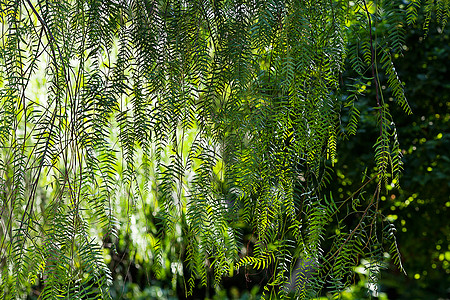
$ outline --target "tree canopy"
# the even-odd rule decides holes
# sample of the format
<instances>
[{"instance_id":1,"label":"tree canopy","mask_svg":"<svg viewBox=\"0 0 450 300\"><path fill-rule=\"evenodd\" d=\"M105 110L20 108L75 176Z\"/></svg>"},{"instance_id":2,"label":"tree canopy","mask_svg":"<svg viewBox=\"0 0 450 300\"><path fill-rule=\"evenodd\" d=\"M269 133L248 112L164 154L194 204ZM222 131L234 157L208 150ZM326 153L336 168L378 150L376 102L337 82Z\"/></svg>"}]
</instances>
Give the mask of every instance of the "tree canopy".
<instances>
[{"instance_id":1,"label":"tree canopy","mask_svg":"<svg viewBox=\"0 0 450 300\"><path fill-rule=\"evenodd\" d=\"M386 188L398 186L402 155L389 99L407 114L412 113L404 92L404 86L392 61L405 53L405 28L422 14L425 37L432 18L444 29L450 13L450 1L408 1L235 1L149 1L98 0L50 1L0 1L0 8L2 27L0 65L0 300L21 297L37 284L40 298L109 298L114 271L107 263L124 242L132 244L133 257L156 278L172 277L175 286L180 280L187 296L199 285L219 286L224 278L252 270L265 272L263 297L280 297L291 293L304 300L326 293L337 296L351 283L355 267L364 261L370 283L376 283L388 258L403 270L393 223L378 206ZM374 152L367 162L376 172L360 172L360 183L346 199L338 199L328 189L339 157L338 141L350 141L358 131L362 108L373 119L374 135L367 136ZM358 102L370 85L375 93L371 100Z\"/></svg>"}]
</instances>

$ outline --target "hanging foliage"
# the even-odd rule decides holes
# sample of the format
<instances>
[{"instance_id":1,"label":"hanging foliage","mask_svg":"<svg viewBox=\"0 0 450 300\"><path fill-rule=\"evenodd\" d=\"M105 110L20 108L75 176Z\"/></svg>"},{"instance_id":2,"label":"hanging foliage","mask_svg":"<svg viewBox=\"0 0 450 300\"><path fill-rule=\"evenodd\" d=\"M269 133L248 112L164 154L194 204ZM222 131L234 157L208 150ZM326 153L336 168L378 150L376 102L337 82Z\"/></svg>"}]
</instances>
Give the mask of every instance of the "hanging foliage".
<instances>
[{"instance_id":1,"label":"hanging foliage","mask_svg":"<svg viewBox=\"0 0 450 300\"><path fill-rule=\"evenodd\" d=\"M269 279L263 290L266 297L294 294L303 300L328 292L337 296L351 281L354 267L365 257L371 282L376 282L388 252L401 270L402 266L395 239L395 229L377 208L384 184L397 184L402 164L395 127L379 81L379 72L386 74L391 95L407 114L411 112L391 56L402 53L406 25L414 22L421 7L417 0L404 5L396 1L283 1L279 0L169 1L80 0L68 1L0 1L1 36L0 68L0 299L15 299L27 293L30 285L41 284L40 298L108 298L112 277L103 252L107 248L114 252L123 231L132 237L136 259L151 264L157 277L168 276L165 261L168 250L178 252L172 274L183 273L188 296L197 285L219 285L223 278L249 269L268 271ZM379 183L369 197L357 190L347 201L336 200L326 191L335 160L340 156L335 141L355 135L359 120L358 97L370 83L377 92L372 105L378 120L378 138L373 141L377 176L363 179L362 190L369 181ZM426 1L423 7L426 16L425 31L435 10L438 21L444 28L450 14L449 1ZM341 86L346 59L358 75L351 86ZM244 226L253 232L252 250L241 243ZM298 274L292 289L286 288L292 273ZM357 216L357 225L350 228L344 220ZM341 124L342 113L348 115L349 124ZM343 91L352 91L350 98L342 99ZM332 241L332 246L324 250L323 241ZM378 35L378 26L389 28ZM175 266L185 261L184 271Z\"/></svg>"}]
</instances>

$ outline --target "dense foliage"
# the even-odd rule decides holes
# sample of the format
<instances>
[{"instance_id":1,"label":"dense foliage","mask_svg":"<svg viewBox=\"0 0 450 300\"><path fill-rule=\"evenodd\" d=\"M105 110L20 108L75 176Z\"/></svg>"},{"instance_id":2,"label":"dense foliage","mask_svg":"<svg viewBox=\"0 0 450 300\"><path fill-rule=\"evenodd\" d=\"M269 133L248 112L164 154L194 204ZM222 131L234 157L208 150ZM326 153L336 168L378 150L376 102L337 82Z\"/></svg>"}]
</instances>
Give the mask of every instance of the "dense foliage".
<instances>
[{"instance_id":1,"label":"dense foliage","mask_svg":"<svg viewBox=\"0 0 450 300\"><path fill-rule=\"evenodd\" d=\"M391 111L396 123L404 164L401 180L401 189L389 186L387 193L381 197L380 207L397 228L398 242L408 276L401 276L394 266L382 273L381 280L382 289L386 292L390 299L444 299L449 297L450 274L450 226L446 216L450 207L449 192L450 164L448 154L450 143L448 128L450 99L449 38L448 32L442 32L441 24L431 25L426 37L420 22L407 27L403 55L398 55L395 59L399 76L405 83L405 93L409 100L413 114L407 115L398 109L390 98L389 102ZM338 143L340 151L339 161L335 164L336 173L332 183L329 187L337 197L348 197L359 185L361 172L376 173L371 164L367 164L371 156L372 146L367 136L377 136L374 128L376 121L367 105L375 95L374 85L369 85L359 100L362 121L356 138ZM380 76L382 88L388 89L387 78Z\"/></svg>"},{"instance_id":2,"label":"dense foliage","mask_svg":"<svg viewBox=\"0 0 450 300\"><path fill-rule=\"evenodd\" d=\"M402 272L393 220L380 209L381 198L387 187L397 186L402 165L397 133L391 114L390 97L406 115L412 112L392 60L404 51L405 25L416 22L420 2L374 1L149 1L25 1L0 1L2 29L0 56L0 225L0 299L18 298L33 291L41 298L108 298L117 296L111 287L123 258L135 260L133 267L147 269L147 281L172 277L171 285L189 295L198 286L218 287L228 277L262 271L264 276L263 294L268 297L293 294L302 299L324 294L337 295L353 282L354 268L363 262L371 285L376 283L388 255ZM369 107L374 129L367 141L373 148L373 157L368 157L367 166L373 161L374 172L361 173L362 181L347 198L336 198L328 189L338 157L337 139L350 139L357 133L361 112ZM425 33L435 12L438 23L444 28L450 11L448 1L427 1L423 7ZM359 100L370 83L374 88L374 97L365 102Z\"/></svg>"}]
</instances>

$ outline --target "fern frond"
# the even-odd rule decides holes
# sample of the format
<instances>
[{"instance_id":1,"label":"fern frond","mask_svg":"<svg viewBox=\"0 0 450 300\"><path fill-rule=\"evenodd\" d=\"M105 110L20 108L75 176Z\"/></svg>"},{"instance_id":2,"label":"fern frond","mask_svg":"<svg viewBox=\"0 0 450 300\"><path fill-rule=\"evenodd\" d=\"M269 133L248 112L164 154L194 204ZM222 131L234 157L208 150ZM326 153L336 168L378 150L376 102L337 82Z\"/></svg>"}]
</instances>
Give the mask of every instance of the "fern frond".
<instances>
[{"instance_id":1,"label":"fern frond","mask_svg":"<svg viewBox=\"0 0 450 300\"><path fill-rule=\"evenodd\" d=\"M403 84L400 80L398 76L392 61L390 54L384 51L381 57L380 61L388 76L388 82L389 86L392 90L393 95L397 101L404 111L408 114L413 114L404 93Z\"/></svg>"}]
</instances>

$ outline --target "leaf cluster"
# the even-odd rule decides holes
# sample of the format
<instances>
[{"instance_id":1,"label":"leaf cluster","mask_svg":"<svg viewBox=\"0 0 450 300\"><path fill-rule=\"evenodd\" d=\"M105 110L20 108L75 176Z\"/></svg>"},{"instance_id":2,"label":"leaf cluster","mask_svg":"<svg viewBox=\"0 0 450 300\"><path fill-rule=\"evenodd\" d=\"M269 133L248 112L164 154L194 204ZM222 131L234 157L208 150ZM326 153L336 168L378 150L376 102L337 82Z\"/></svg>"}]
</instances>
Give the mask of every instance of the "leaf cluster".
<instances>
[{"instance_id":1,"label":"leaf cluster","mask_svg":"<svg viewBox=\"0 0 450 300\"><path fill-rule=\"evenodd\" d=\"M387 74L389 90L406 113L411 112L391 57L403 50L404 18L402 9L391 1L280 1L276 0L180 1L10 1L0 1L2 25L0 59L0 223L0 299L21 297L33 285L39 285L39 298L107 298L113 275L102 254L107 246L113 254L122 234L134 237L135 259L152 266L157 279L167 276L165 255L177 251L171 272L184 277L187 295L192 294L197 284L219 286L223 278L245 267L268 271L268 282L264 288L264 297L283 297L292 292L286 287L291 273L298 272L293 293L299 298L310 298L328 292L336 296L350 284L351 275L360 258L367 258L372 280L377 281L386 245L401 268L392 228L381 221L378 205L382 185L398 179L401 163L396 131L380 85L379 74ZM337 154L337 139L355 134L360 113L356 103L366 81L372 82L377 91L374 107L379 134L374 142L374 160L377 168L375 193L366 199L358 197L339 202L326 193ZM358 76L350 87L355 93L342 101L342 76L347 57ZM439 22L445 25L449 13L448 4L429 2L424 6L427 16L436 6ZM250 228L256 239L250 253L246 252L241 239L243 227ZM341 132L341 106L349 107L348 131ZM30 87L36 75L43 73L38 90L45 93L33 95ZM354 227L349 229L344 220L354 215L360 219ZM416 5L407 6L407 22L413 22ZM324 250L324 241L333 241L333 247Z\"/></svg>"}]
</instances>

